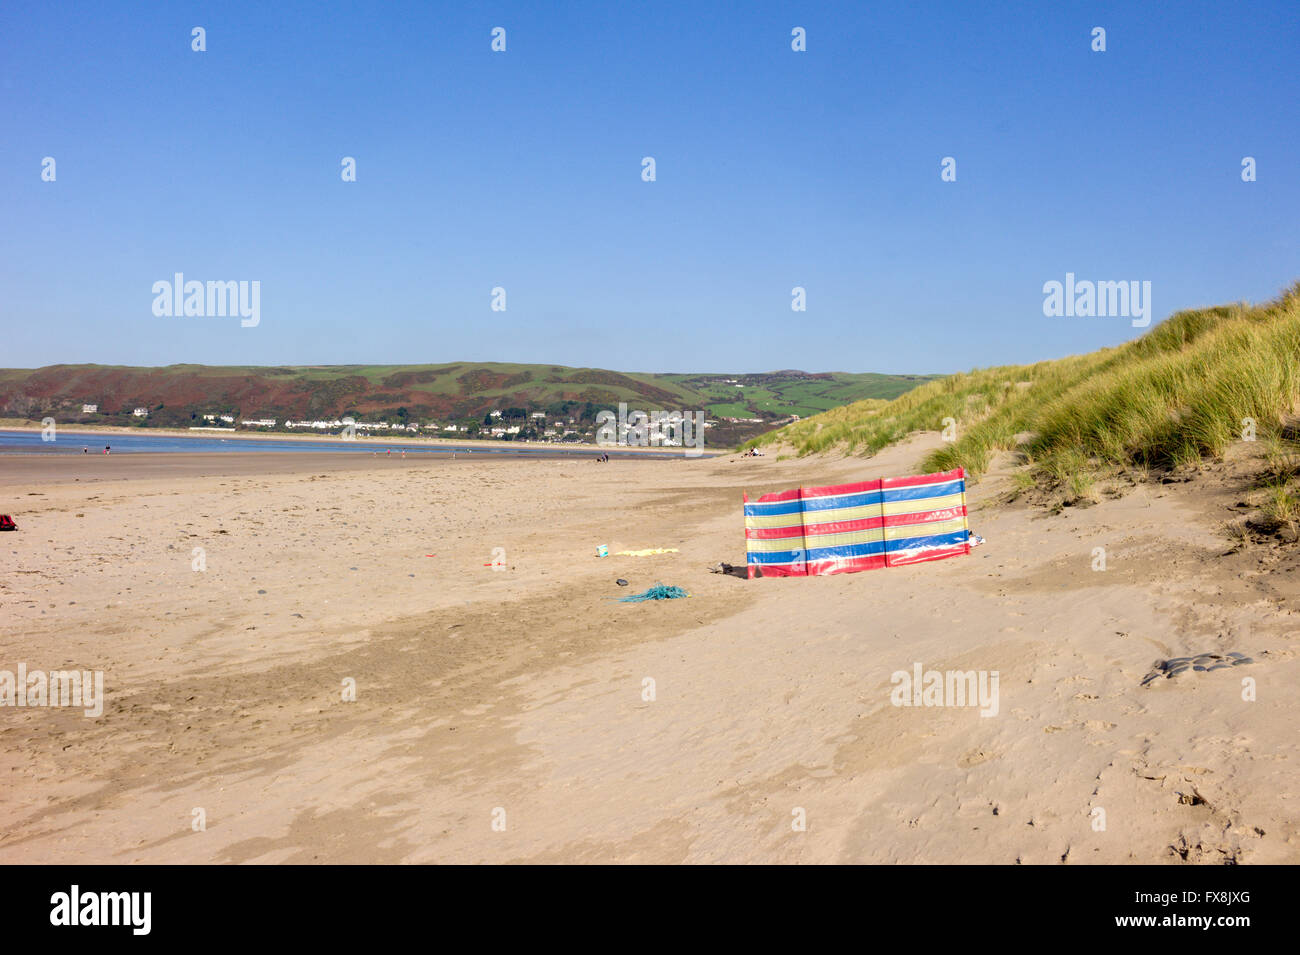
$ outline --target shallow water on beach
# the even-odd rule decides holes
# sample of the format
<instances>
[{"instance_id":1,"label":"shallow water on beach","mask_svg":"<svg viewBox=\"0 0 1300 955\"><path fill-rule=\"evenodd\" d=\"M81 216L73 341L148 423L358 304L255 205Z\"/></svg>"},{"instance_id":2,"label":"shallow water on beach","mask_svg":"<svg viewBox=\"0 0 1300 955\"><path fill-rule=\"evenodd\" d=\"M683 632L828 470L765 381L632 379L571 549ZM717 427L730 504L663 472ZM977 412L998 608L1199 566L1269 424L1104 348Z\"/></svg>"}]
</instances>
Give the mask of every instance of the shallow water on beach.
<instances>
[{"instance_id":1,"label":"shallow water on beach","mask_svg":"<svg viewBox=\"0 0 1300 955\"><path fill-rule=\"evenodd\" d=\"M313 440L240 437L182 436L167 434L108 434L59 430L55 441L43 441L40 432L8 431L0 430L0 454L84 453L102 453L106 445L115 453L150 452L332 452L350 454L419 454L446 455L454 453L499 458L546 457L593 457L601 450L591 445L550 446L542 444L522 444L518 449L489 446L459 445L428 445L368 438L355 440ZM608 449L611 456L656 458L666 456L664 451L640 451L633 449Z\"/></svg>"}]
</instances>

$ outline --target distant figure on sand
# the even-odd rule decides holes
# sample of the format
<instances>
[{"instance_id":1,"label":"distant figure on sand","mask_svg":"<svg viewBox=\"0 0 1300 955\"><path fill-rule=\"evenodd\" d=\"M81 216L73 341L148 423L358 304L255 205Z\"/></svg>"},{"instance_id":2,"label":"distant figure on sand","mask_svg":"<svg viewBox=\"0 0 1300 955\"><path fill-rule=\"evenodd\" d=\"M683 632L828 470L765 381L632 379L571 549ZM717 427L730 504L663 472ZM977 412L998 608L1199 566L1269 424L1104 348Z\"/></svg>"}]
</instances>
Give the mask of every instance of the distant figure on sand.
<instances>
[{"instance_id":1,"label":"distant figure on sand","mask_svg":"<svg viewBox=\"0 0 1300 955\"><path fill-rule=\"evenodd\" d=\"M106 445L103 453L107 456L110 452L110 446Z\"/></svg>"}]
</instances>

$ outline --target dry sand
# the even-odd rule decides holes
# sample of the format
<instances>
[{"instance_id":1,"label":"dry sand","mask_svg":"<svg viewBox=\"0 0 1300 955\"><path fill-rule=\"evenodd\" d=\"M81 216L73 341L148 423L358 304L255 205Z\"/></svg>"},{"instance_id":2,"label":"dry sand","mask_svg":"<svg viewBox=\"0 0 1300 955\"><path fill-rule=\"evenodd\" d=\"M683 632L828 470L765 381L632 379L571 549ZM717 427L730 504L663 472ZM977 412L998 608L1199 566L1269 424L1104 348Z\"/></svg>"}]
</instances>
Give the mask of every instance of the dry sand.
<instances>
[{"instance_id":1,"label":"dry sand","mask_svg":"<svg viewBox=\"0 0 1300 955\"><path fill-rule=\"evenodd\" d=\"M1295 598L1300 574L1294 548L1230 547L1220 525L1239 496L1229 469L1188 484L1143 486L1094 507L1057 514L1000 499L1007 485L996 473L971 490L972 527L988 541L965 558L829 578L752 580L706 572L712 562L744 563L740 494L913 472L931 437L861 460L482 461L344 459L337 455L157 455L0 459L0 512L13 513L21 531L0 536L0 670L103 669L108 700L98 720L64 708L0 708L0 862L782 862L1203 863L1300 862ZM924 668L999 671L999 711L891 705L891 673ZM1141 683L1155 659L1206 652L1246 652L1254 664ZM659 581L686 587L690 599L633 605L611 600ZM600 543L614 550L667 547L681 552L644 558L593 556ZM1107 570L1093 571L1094 547L1106 548ZM356 702L341 700L344 680L356 680ZM1243 678L1255 681L1257 700L1243 700ZM194 548L203 548L206 570L192 570Z\"/></svg>"}]
</instances>

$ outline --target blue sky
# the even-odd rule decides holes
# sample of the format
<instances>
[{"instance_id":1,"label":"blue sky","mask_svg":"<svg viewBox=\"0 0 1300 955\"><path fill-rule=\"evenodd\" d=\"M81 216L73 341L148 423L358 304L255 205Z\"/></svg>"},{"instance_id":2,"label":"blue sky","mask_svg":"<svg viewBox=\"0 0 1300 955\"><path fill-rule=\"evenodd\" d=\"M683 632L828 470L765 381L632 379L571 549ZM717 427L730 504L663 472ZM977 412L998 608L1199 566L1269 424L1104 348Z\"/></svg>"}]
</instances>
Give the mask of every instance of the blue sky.
<instances>
[{"instance_id":1,"label":"blue sky","mask_svg":"<svg viewBox=\"0 0 1300 955\"><path fill-rule=\"evenodd\" d=\"M257 364L421 363L460 360L528 361L646 371L831 370L935 373L1049 358L1118 343L1139 334L1126 318L1045 318L1042 284L1073 271L1081 279L1151 281L1155 321L1188 306L1270 298L1300 277L1300 23L1294 3L597 3L333 4L201 3L121 3L0 6L0 366L28 367L59 362ZM188 279L261 281L261 322L154 316L152 284L179 271ZM340 180L342 157L356 157L357 183ZM1258 181L1241 182L1242 157L1256 157ZM807 312L790 311L792 287L807 289ZM956 158L957 182L940 181L941 159ZM657 181L641 181L641 157L655 157ZM807 29L807 52L790 50L793 27ZM205 27L207 52L191 51L192 27ZM494 286L506 288L507 311L489 309ZM506 28L506 53L490 51L495 26ZM1093 27L1106 28L1106 52L1091 50ZM43 157L55 157L57 180L41 181Z\"/></svg>"}]
</instances>

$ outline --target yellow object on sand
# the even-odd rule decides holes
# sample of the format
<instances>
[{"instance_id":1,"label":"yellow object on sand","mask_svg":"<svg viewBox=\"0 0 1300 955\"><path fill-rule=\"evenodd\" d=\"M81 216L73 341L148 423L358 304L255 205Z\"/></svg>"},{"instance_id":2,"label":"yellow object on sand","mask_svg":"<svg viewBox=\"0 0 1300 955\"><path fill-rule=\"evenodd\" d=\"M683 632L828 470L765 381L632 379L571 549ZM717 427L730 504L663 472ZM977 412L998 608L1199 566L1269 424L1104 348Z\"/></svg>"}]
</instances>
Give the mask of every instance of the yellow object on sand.
<instances>
[{"instance_id":1,"label":"yellow object on sand","mask_svg":"<svg viewBox=\"0 0 1300 955\"><path fill-rule=\"evenodd\" d=\"M652 548L654 549L632 550L615 552L617 556L627 556L640 557L668 553L676 553L680 550L676 548Z\"/></svg>"}]
</instances>

